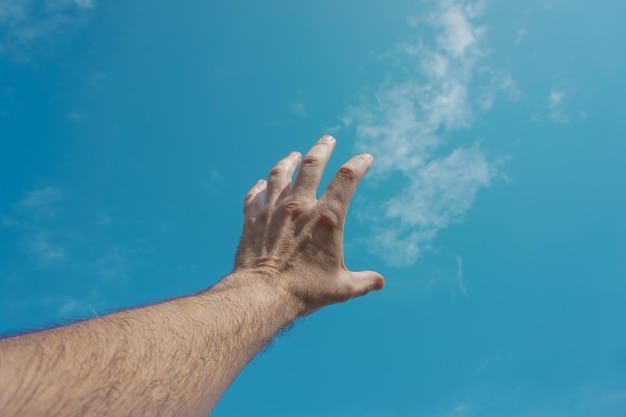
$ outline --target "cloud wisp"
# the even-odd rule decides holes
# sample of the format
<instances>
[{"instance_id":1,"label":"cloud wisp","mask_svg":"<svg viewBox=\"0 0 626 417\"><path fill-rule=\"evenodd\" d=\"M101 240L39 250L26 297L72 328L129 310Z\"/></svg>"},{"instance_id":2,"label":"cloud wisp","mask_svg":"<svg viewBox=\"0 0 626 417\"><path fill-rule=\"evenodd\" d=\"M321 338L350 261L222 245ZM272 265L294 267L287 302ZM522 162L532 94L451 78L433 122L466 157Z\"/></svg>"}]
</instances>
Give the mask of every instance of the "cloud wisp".
<instances>
[{"instance_id":1,"label":"cloud wisp","mask_svg":"<svg viewBox=\"0 0 626 417\"><path fill-rule=\"evenodd\" d=\"M458 284L459 288L463 294L467 295L467 289L466 289L464 281L463 268L462 258L459 256L457 256L457 272Z\"/></svg>"},{"instance_id":2,"label":"cloud wisp","mask_svg":"<svg viewBox=\"0 0 626 417\"><path fill-rule=\"evenodd\" d=\"M61 245L54 242L50 235L49 231L45 230L40 230L28 236L24 242L28 255L38 268L42 269L46 269L63 261L66 257L66 249Z\"/></svg>"},{"instance_id":3,"label":"cloud wisp","mask_svg":"<svg viewBox=\"0 0 626 417\"><path fill-rule=\"evenodd\" d=\"M94 0L0 0L0 53L10 52L15 54L21 59L28 59L28 51L36 42L40 42L55 33L74 29L84 24L88 16L89 11L94 8Z\"/></svg>"},{"instance_id":4,"label":"cloud wisp","mask_svg":"<svg viewBox=\"0 0 626 417\"><path fill-rule=\"evenodd\" d=\"M53 186L47 186L40 189L34 190L26 194L24 198L23 198L14 205L15 209L31 216L35 219L51 218L56 216L58 211L57 204L63 199L64 193L60 188Z\"/></svg>"},{"instance_id":5,"label":"cloud wisp","mask_svg":"<svg viewBox=\"0 0 626 417\"><path fill-rule=\"evenodd\" d=\"M61 204L65 194L63 189L55 186L47 186L25 193L24 197L12 205L12 214L3 216L2 226L8 228L16 228L22 232L21 245L32 264L41 269L46 269L61 263L67 258L67 252L64 246L60 243L57 235L49 227L59 215L62 210Z\"/></svg>"},{"instance_id":6,"label":"cloud wisp","mask_svg":"<svg viewBox=\"0 0 626 417\"><path fill-rule=\"evenodd\" d=\"M569 119L568 115L564 112L563 107L563 103L567 97L564 91L553 90L548 97L548 102L549 114L550 118L555 122L560 123L567 123Z\"/></svg>"},{"instance_id":7,"label":"cloud wisp","mask_svg":"<svg viewBox=\"0 0 626 417\"><path fill-rule=\"evenodd\" d=\"M376 90L373 98L349 109L347 118L356 131L356 149L373 153L377 160L372 174L381 181L400 178L404 187L368 217L376 230L369 241L370 250L381 255L392 266L406 266L414 263L442 229L461 221L472 205L479 190L490 185L498 170L499 161L489 161L478 143L454 147L450 132L470 128L480 112L490 110L498 94L503 94L512 100L520 97L514 81L508 73L490 68L486 62L488 54L484 45L485 27L477 24L485 9L484 1L445 0L434 3L433 10L425 17L411 19L410 24L426 35L433 34L431 42L422 39L415 43L402 45L395 58L403 64L400 70L393 74Z\"/></svg>"}]
</instances>

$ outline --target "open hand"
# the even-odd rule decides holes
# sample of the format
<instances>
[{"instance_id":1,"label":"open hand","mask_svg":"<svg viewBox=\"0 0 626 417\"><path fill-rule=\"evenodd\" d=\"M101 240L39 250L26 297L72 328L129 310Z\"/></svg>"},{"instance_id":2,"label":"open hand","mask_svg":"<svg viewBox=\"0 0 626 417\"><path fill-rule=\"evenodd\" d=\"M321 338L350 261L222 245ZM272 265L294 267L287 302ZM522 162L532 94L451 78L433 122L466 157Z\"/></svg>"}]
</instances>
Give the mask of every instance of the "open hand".
<instances>
[{"instance_id":1,"label":"open hand","mask_svg":"<svg viewBox=\"0 0 626 417\"><path fill-rule=\"evenodd\" d=\"M251 272L263 277L272 288L285 292L298 306L299 315L304 316L326 305L345 301L384 288L384 278L374 271L352 272L345 267L343 256L343 232L349 204L360 181L373 164L373 157L368 154L354 156L339 169L321 198L317 200L316 193L324 170L336 143L332 136L323 136L303 158L300 153L294 152L279 162L270 172L268 180L259 180L246 196L244 202L244 226L235 261L235 272ZM293 185L292 180L294 172L301 165Z\"/></svg>"}]
</instances>

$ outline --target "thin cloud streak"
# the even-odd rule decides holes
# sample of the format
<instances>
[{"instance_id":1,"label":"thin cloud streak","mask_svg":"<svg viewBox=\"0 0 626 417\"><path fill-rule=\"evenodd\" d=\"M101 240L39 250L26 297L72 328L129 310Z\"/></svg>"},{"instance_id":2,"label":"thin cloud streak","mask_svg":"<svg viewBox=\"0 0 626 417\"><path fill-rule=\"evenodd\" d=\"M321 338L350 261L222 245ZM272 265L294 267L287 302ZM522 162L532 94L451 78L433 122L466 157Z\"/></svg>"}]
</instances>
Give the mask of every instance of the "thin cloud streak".
<instances>
[{"instance_id":1,"label":"thin cloud streak","mask_svg":"<svg viewBox=\"0 0 626 417\"><path fill-rule=\"evenodd\" d=\"M433 240L441 230L462 220L471 207L479 190L489 186L498 172L499 161L489 161L478 143L450 150L444 149L450 144L446 134L451 131L470 128L480 112L491 109L498 95L502 94L515 101L521 95L509 73L489 68L486 62L487 53L484 44L486 28L476 23L485 11L486 3L482 1L448 0L435 3L433 12L425 17L409 20L412 26L435 30L435 42L428 46L424 41L402 45L399 59L406 64L404 68L416 68L409 77L399 79L392 77L378 88L373 99L349 109L347 117L356 129L356 149L373 153L377 160L372 174L382 182L399 173L407 183L401 191L388 200L367 219L374 224L375 234L368 240L371 252L380 254L392 266L406 266L414 263L424 251L430 248Z\"/></svg>"},{"instance_id":2,"label":"thin cloud streak","mask_svg":"<svg viewBox=\"0 0 626 417\"><path fill-rule=\"evenodd\" d=\"M457 256L457 272L458 284L461 291L465 294L467 294L467 290L464 283L463 268L462 258L459 256Z\"/></svg>"}]
</instances>

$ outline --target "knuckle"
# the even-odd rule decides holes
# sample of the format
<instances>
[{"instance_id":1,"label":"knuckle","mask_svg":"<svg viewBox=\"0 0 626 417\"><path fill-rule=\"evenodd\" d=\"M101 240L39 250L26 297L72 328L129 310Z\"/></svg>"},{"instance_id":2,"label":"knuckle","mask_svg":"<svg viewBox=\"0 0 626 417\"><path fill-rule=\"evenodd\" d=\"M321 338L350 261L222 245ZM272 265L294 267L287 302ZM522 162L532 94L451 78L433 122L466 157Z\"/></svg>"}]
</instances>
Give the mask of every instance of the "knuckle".
<instances>
[{"instance_id":1,"label":"knuckle","mask_svg":"<svg viewBox=\"0 0 626 417\"><path fill-rule=\"evenodd\" d=\"M305 156L302 162L302 165L307 166L316 167L320 165L320 159L316 156L312 155L309 155Z\"/></svg>"},{"instance_id":2,"label":"knuckle","mask_svg":"<svg viewBox=\"0 0 626 417\"><path fill-rule=\"evenodd\" d=\"M298 201L292 201L285 203L282 207L282 208L285 213L293 218L297 217L303 212L304 208L302 203Z\"/></svg>"},{"instance_id":3,"label":"knuckle","mask_svg":"<svg viewBox=\"0 0 626 417\"><path fill-rule=\"evenodd\" d=\"M280 176L284 174L286 171L285 167L281 165L278 165L276 166L270 170L269 176L272 177Z\"/></svg>"},{"instance_id":4,"label":"knuckle","mask_svg":"<svg viewBox=\"0 0 626 417\"><path fill-rule=\"evenodd\" d=\"M337 176L346 181L354 181L357 179L358 175L356 171L351 167L347 166L344 166L339 169Z\"/></svg>"},{"instance_id":5,"label":"knuckle","mask_svg":"<svg viewBox=\"0 0 626 417\"><path fill-rule=\"evenodd\" d=\"M266 209L262 209L258 214L256 214L254 222L256 225L257 221L260 224L266 224L271 214L271 212Z\"/></svg>"},{"instance_id":6,"label":"knuckle","mask_svg":"<svg viewBox=\"0 0 626 417\"><path fill-rule=\"evenodd\" d=\"M244 207L247 207L251 205L255 200L257 196L257 194L250 193L244 197L243 202Z\"/></svg>"},{"instance_id":7,"label":"knuckle","mask_svg":"<svg viewBox=\"0 0 626 417\"><path fill-rule=\"evenodd\" d=\"M255 223L255 219L252 217L246 217L244 220L244 225L243 223L244 231L247 231L253 227Z\"/></svg>"},{"instance_id":8,"label":"knuckle","mask_svg":"<svg viewBox=\"0 0 626 417\"><path fill-rule=\"evenodd\" d=\"M339 217L334 210L323 210L318 215L318 223L319 225L329 229L335 229L340 224Z\"/></svg>"}]
</instances>

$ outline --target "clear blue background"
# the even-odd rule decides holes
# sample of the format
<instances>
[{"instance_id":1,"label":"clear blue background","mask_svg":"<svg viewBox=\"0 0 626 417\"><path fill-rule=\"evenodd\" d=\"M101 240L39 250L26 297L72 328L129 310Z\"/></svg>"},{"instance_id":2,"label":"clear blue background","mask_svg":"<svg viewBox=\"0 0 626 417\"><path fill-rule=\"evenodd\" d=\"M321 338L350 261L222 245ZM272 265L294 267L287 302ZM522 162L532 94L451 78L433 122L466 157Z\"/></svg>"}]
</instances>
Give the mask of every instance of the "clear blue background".
<instances>
[{"instance_id":1,"label":"clear blue background","mask_svg":"<svg viewBox=\"0 0 626 417\"><path fill-rule=\"evenodd\" d=\"M626 186L625 143L626 3L617 0L445 1L358 1L104 2L96 0L0 0L0 331L11 334L194 292L208 287L230 272L241 225L241 200L251 185L292 149L304 152L323 134L332 133L339 141L324 182L351 155L368 149L377 159L377 166L364 181L351 208L346 233L346 262L351 269L378 269L387 279L385 291L323 310L303 321L247 367L216 408L215 416L432 416L436 417L577 416L609 417L626 415ZM436 67L433 56L448 66Z\"/></svg>"}]
</instances>

